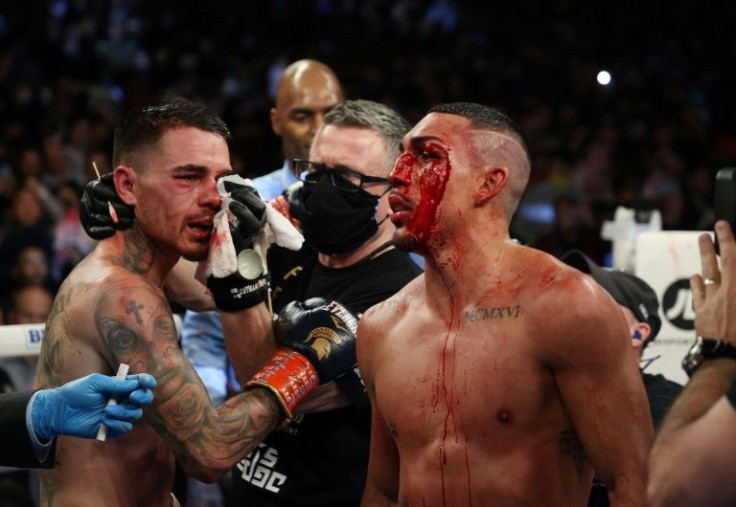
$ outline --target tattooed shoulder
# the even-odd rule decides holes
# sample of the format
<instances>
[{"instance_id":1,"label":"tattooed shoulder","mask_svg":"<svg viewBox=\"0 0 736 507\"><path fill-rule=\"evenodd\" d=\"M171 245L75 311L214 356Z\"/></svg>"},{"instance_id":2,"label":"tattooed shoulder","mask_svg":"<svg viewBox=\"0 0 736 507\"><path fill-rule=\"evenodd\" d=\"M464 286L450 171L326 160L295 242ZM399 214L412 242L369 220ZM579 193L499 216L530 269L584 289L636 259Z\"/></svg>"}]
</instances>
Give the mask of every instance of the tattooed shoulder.
<instances>
[{"instance_id":1,"label":"tattooed shoulder","mask_svg":"<svg viewBox=\"0 0 736 507\"><path fill-rule=\"evenodd\" d=\"M73 292L70 284L64 283L59 289L50 312L47 318L41 350L39 356L39 364L36 374L36 383L43 388L60 385L62 381L62 375L64 368L64 340L66 333L68 315L67 313Z\"/></svg>"},{"instance_id":2,"label":"tattooed shoulder","mask_svg":"<svg viewBox=\"0 0 736 507\"><path fill-rule=\"evenodd\" d=\"M176 340L176 331L168 303L160 290L142 281L136 280L125 280L107 287L98 299L95 308L94 319L98 334L110 351L118 358L129 357L135 353L143 343L140 341L155 338L159 340Z\"/></svg>"}]
</instances>

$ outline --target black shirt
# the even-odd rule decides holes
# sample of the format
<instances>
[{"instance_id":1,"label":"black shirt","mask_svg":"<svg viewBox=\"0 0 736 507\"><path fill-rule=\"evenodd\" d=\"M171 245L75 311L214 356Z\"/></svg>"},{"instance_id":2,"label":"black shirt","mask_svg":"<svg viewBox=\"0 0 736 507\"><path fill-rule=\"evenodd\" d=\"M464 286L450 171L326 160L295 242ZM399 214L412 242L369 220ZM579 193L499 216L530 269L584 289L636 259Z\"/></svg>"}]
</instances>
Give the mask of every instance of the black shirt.
<instances>
[{"instance_id":1,"label":"black shirt","mask_svg":"<svg viewBox=\"0 0 736 507\"><path fill-rule=\"evenodd\" d=\"M271 434L248 456L233 469L233 504L255 506L347 506L359 504L366 478L370 435L370 412L368 399L356 370L355 374L343 376L338 383L351 400L351 406L327 412L296 415L289 427ZM316 253L307 246L295 252L273 246L268 253L268 264L271 271L272 302L275 313L293 300L303 301L313 297L327 297L338 301L354 312L359 314L396 293L422 271L404 252L389 250L378 256L349 267L337 269L325 267L318 262Z\"/></svg>"},{"instance_id":2,"label":"black shirt","mask_svg":"<svg viewBox=\"0 0 736 507\"><path fill-rule=\"evenodd\" d=\"M659 374L655 375L641 372L647 395L654 428L658 429L661 421L683 388L680 384L667 379L663 375Z\"/></svg>"}]
</instances>

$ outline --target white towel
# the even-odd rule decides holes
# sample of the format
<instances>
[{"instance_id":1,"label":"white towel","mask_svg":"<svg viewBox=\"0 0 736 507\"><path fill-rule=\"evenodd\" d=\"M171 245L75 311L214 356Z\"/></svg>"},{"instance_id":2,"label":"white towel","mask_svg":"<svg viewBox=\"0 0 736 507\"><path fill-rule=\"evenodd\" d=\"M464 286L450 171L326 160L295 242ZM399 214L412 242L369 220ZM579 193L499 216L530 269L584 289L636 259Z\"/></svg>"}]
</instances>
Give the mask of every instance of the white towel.
<instances>
[{"instance_id":1,"label":"white towel","mask_svg":"<svg viewBox=\"0 0 736 507\"><path fill-rule=\"evenodd\" d=\"M218 191L222 197L221 209L216 214L213 221L214 225L207 259L199 264L195 276L200 282L206 285L206 280L210 275L218 278L222 278L234 273L237 269L237 258L228 223L232 223L237 228L237 218L229 209L229 204L232 200L230 193L225 191L223 184L227 181L250 187L255 187L250 179L244 179L237 174L219 179L217 185ZM254 242L253 249L260 256L263 263L263 272L267 274L266 253L269 246L274 242L278 245L291 250L300 250L304 240L303 236L289 220L267 203L266 210L266 222Z\"/></svg>"}]
</instances>

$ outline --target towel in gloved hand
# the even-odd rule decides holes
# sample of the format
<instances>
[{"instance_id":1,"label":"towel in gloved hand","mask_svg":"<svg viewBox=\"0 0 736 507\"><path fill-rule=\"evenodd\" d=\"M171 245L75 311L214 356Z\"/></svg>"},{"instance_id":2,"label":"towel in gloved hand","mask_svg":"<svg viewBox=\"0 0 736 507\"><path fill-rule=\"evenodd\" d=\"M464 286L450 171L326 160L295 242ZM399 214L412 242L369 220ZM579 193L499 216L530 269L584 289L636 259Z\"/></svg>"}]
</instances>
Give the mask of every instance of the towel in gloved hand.
<instances>
[{"instance_id":1,"label":"towel in gloved hand","mask_svg":"<svg viewBox=\"0 0 736 507\"><path fill-rule=\"evenodd\" d=\"M237 253L233 241L229 225L238 226L237 218L228 207L233 200L230 193L225 190L225 181L248 187L254 188L253 182L238 175L232 175L218 179L217 188L222 198L221 210L216 213L213 222L213 231L210 241L210 246L207 259L199 264L195 276L201 283L206 284L207 277L223 278L235 273L238 269ZM266 203L265 210L266 220L254 241L253 249L260 257L263 273L267 273L266 252L269 246L274 242L278 245L291 250L300 250L304 240L302 235L287 218L273 208L270 204Z\"/></svg>"}]
</instances>

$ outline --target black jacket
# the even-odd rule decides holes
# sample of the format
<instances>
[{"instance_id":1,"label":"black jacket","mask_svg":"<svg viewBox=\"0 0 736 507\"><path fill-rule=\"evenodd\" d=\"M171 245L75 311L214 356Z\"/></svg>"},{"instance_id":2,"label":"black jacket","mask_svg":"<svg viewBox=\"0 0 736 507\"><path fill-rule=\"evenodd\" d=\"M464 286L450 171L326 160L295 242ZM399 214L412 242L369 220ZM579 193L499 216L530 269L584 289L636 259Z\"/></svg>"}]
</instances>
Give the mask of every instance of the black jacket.
<instances>
[{"instance_id":1,"label":"black jacket","mask_svg":"<svg viewBox=\"0 0 736 507\"><path fill-rule=\"evenodd\" d=\"M26 425L26 410L32 393L0 393L0 465L24 468L50 468L54 466L55 440L47 458L44 462L40 462L33 447Z\"/></svg>"}]
</instances>

